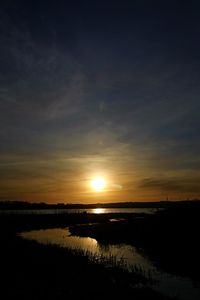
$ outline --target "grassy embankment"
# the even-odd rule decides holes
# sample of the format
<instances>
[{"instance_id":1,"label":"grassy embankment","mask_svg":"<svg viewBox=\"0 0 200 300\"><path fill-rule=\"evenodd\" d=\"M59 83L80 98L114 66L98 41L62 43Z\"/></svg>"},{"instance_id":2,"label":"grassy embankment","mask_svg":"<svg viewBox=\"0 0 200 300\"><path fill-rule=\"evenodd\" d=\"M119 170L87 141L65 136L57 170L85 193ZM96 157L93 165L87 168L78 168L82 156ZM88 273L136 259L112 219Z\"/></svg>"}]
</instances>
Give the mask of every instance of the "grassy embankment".
<instances>
[{"instance_id":1,"label":"grassy embankment","mask_svg":"<svg viewBox=\"0 0 200 300\"><path fill-rule=\"evenodd\" d=\"M164 211L160 211L155 215L148 215L143 218L141 217L130 217L121 222L99 223L99 224L79 226L80 225L72 226L70 228L71 233L82 236L90 236L105 244L109 243L124 243L131 244L135 246L146 255L160 268L166 271L177 275L188 276L193 279L199 281L200 279L200 261L199 257L200 249L199 239L200 217L200 202L193 202L191 203L182 203L172 207Z\"/></svg>"},{"instance_id":2,"label":"grassy embankment","mask_svg":"<svg viewBox=\"0 0 200 300\"><path fill-rule=\"evenodd\" d=\"M17 232L34 229L72 226L76 224L98 222L109 225L108 221L109 215L81 215L21 215L0 216L0 223L1 245L0 249L1 265L1 278L0 299L58 299L103 299L119 297L125 299L166 299L165 297L141 285L148 281L144 274L135 270L131 273L119 268L115 261L107 261L102 259L103 264L96 263L96 256L89 257L80 251L74 251L54 246L44 246L32 241L26 241L16 236Z\"/></svg>"}]
</instances>

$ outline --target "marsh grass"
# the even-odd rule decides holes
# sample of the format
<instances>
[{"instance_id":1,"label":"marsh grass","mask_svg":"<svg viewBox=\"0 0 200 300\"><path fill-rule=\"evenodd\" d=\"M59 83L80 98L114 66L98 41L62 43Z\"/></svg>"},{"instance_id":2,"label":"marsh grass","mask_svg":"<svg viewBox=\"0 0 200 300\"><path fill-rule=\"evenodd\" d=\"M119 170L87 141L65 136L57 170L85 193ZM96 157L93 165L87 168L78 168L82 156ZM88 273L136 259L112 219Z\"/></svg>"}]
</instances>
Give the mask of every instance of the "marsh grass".
<instances>
[{"instance_id":1,"label":"marsh grass","mask_svg":"<svg viewBox=\"0 0 200 300\"><path fill-rule=\"evenodd\" d=\"M21 299L37 300L44 299L52 300L81 299L132 299L139 300L148 299L161 300L169 298L154 291L149 287L150 277L144 270L138 266L133 267L132 270L127 270L127 261L123 256L118 261L115 256L106 257L102 255L97 255L81 249L70 249L51 244L47 245L40 244L35 241L22 239L15 233L33 229L55 228L59 225L67 226L84 221L82 216L66 218L54 219L54 216L32 216L28 217L14 216L3 216L0 220L1 245L0 249L1 263L0 281L1 285L0 292L0 299ZM86 219L85 222L90 223L97 220L93 216Z\"/></svg>"},{"instance_id":2,"label":"marsh grass","mask_svg":"<svg viewBox=\"0 0 200 300\"><path fill-rule=\"evenodd\" d=\"M134 286L152 285L156 282L151 271L147 271L138 264L132 265L128 264L126 259L124 256L118 257L115 255L110 254L108 255L104 255L100 253L94 253L90 251L79 248L67 247L61 246L50 242L46 244L41 244L34 240L27 240L20 236L25 241L37 244L40 247L46 247L56 254L61 253L67 257L73 257L76 261L80 261L80 267L83 261L91 266L98 266L104 268L111 278L113 283L118 284L122 279L127 281L127 284L133 287Z\"/></svg>"}]
</instances>

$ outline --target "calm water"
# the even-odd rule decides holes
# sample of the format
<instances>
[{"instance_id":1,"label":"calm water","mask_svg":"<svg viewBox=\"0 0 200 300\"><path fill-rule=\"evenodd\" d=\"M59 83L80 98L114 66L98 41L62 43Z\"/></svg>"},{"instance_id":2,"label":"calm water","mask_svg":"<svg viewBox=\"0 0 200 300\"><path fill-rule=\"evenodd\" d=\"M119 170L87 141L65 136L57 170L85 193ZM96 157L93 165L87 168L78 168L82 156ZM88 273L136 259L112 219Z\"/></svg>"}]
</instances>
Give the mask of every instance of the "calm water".
<instances>
[{"instance_id":1,"label":"calm water","mask_svg":"<svg viewBox=\"0 0 200 300\"><path fill-rule=\"evenodd\" d=\"M24 232L20 234L23 238L31 240L35 240L40 243L45 244L55 244L64 247L75 249L79 249L87 251L98 256L102 255L109 258L111 255L116 256L117 260L119 261L123 259L129 264L135 265L139 265L149 270L151 267L146 259L141 256L137 252L135 248L125 244L121 245L114 245L104 246L98 243L97 240L89 237L83 237L71 236L68 228L64 229L55 229L35 230L27 232Z\"/></svg>"},{"instance_id":2,"label":"calm water","mask_svg":"<svg viewBox=\"0 0 200 300\"><path fill-rule=\"evenodd\" d=\"M185 300L200 300L200 287L195 287L193 283L190 279L171 275L163 272L160 272L149 260L138 253L135 247L128 245L124 244L103 246L98 243L95 239L88 237L83 237L71 236L68 228L64 229L56 228L58 229L35 230L27 232L19 233L23 238L31 240L35 240L40 243L45 244L55 244L64 247L75 249L79 249L84 250L96 255L102 255L106 257L115 256L118 261L122 260L126 262L128 266L138 266L142 267L145 271L149 272L150 271L154 279L160 281L153 288L167 295L172 296L176 296L180 299Z\"/></svg>"},{"instance_id":3,"label":"calm water","mask_svg":"<svg viewBox=\"0 0 200 300\"><path fill-rule=\"evenodd\" d=\"M42 209L22 210L0 210L0 214L54 214L73 213L84 213L84 212L97 214L108 213L145 213L150 214L154 213L160 209L156 208L91 208L87 209L81 208L83 209Z\"/></svg>"}]
</instances>

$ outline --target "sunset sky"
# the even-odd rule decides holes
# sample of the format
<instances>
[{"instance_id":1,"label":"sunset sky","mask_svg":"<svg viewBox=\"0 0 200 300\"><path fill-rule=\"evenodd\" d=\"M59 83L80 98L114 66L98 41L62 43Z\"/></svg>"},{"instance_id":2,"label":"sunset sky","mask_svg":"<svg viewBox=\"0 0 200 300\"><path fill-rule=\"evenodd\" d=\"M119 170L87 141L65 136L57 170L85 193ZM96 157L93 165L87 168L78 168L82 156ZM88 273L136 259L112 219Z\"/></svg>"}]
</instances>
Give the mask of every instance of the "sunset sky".
<instances>
[{"instance_id":1,"label":"sunset sky","mask_svg":"<svg viewBox=\"0 0 200 300\"><path fill-rule=\"evenodd\" d=\"M7 0L0 3L0 200L23 200L35 202L95 203L100 202L138 201L200 198L200 1L111 1L11 1ZM98 191L92 188L91 181L100 176L106 182L104 190Z\"/></svg>"}]
</instances>

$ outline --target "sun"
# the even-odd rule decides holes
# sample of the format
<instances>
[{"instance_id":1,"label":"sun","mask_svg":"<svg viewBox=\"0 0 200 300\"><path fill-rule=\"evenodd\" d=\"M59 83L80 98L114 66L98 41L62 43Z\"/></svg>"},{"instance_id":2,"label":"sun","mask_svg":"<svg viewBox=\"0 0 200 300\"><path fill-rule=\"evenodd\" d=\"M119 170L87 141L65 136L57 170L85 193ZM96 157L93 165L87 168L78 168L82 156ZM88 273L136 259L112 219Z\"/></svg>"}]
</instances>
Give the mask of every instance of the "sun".
<instances>
[{"instance_id":1,"label":"sun","mask_svg":"<svg viewBox=\"0 0 200 300\"><path fill-rule=\"evenodd\" d=\"M101 192L105 189L106 185L106 182L104 178L102 177L98 177L94 178L91 182L91 187L97 192Z\"/></svg>"}]
</instances>

